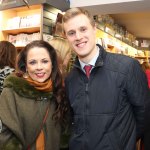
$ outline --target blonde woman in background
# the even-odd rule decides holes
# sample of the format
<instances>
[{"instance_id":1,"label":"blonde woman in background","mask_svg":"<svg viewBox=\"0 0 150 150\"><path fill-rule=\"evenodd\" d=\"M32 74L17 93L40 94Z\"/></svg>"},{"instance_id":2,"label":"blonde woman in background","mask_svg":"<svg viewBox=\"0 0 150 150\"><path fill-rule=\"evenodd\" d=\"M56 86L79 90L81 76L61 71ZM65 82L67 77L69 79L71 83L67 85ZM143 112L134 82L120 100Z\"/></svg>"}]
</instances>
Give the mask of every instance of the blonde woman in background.
<instances>
[{"instance_id":1,"label":"blonde woman in background","mask_svg":"<svg viewBox=\"0 0 150 150\"><path fill-rule=\"evenodd\" d=\"M67 40L61 37L57 37L53 36L55 37L50 41L50 43L55 49L58 56L58 63L60 67L61 72L62 70L63 75L65 75L67 71L69 62L71 57L71 49L69 44Z\"/></svg>"}]
</instances>

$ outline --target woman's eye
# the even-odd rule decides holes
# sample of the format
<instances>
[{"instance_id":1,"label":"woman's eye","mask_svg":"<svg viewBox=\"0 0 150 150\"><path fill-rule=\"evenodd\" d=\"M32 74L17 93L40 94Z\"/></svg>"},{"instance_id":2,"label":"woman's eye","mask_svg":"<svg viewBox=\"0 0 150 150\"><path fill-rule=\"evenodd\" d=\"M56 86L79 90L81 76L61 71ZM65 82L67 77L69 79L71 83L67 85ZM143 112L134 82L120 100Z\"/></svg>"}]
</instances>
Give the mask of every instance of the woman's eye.
<instances>
[{"instance_id":1,"label":"woman's eye","mask_svg":"<svg viewBox=\"0 0 150 150\"><path fill-rule=\"evenodd\" d=\"M47 60L43 60L42 62L46 64L46 63L50 62Z\"/></svg>"},{"instance_id":2,"label":"woman's eye","mask_svg":"<svg viewBox=\"0 0 150 150\"><path fill-rule=\"evenodd\" d=\"M30 65L33 65L37 63L34 61L29 62Z\"/></svg>"}]
</instances>

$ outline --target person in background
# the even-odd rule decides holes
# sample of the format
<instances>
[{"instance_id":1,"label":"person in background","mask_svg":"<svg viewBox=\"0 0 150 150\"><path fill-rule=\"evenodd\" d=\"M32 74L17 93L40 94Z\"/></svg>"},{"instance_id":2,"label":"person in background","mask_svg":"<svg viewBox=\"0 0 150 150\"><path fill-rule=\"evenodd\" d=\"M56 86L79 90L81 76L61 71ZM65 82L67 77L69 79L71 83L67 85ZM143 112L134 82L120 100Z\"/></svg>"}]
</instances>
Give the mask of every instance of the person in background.
<instances>
[{"instance_id":1,"label":"person in background","mask_svg":"<svg viewBox=\"0 0 150 150\"><path fill-rule=\"evenodd\" d=\"M15 71L15 65L17 52L15 46L11 43L7 41L0 41L0 93L2 92L3 88L3 83L5 78L11 73Z\"/></svg>"},{"instance_id":2,"label":"person in background","mask_svg":"<svg viewBox=\"0 0 150 150\"><path fill-rule=\"evenodd\" d=\"M150 64L146 61L144 61L141 65L143 70L146 74L148 82L148 85L150 89Z\"/></svg>"},{"instance_id":3,"label":"person in background","mask_svg":"<svg viewBox=\"0 0 150 150\"><path fill-rule=\"evenodd\" d=\"M57 53L58 57L58 61L60 68L60 69L64 76L66 75L68 71L68 67L71 56L71 49L69 44L67 40L61 37L56 36L56 37L54 36L52 40L51 39L50 43L55 49Z\"/></svg>"},{"instance_id":4,"label":"person in background","mask_svg":"<svg viewBox=\"0 0 150 150\"><path fill-rule=\"evenodd\" d=\"M59 150L60 146L61 126L65 121L67 110L69 110L68 104L62 84L62 76L59 69L57 61L57 57L55 49L48 43L42 40L38 40L27 44L23 50L19 54L17 62L17 72L14 74L8 76L5 80L4 84L4 88L1 94L0 99L0 149L7 150L20 150L24 149L37 150Z\"/></svg>"},{"instance_id":5,"label":"person in background","mask_svg":"<svg viewBox=\"0 0 150 150\"><path fill-rule=\"evenodd\" d=\"M104 51L106 50L100 45L96 44L96 28L93 16L86 11L80 8L71 8L64 13L63 20L63 25L65 34L72 48L77 55L75 62L74 67L66 78L65 83L66 92L70 102L73 112L73 130L69 145L70 150L136 150L136 141L143 135L144 127L144 123L145 103L148 99L148 89L146 77L138 61L134 59L124 55L115 54Z\"/></svg>"},{"instance_id":6,"label":"person in background","mask_svg":"<svg viewBox=\"0 0 150 150\"><path fill-rule=\"evenodd\" d=\"M141 150L150 150L150 98L149 96L149 101L146 102L146 106L145 121L145 129L144 136L141 141ZM149 90L150 88L150 66L148 62L147 61L143 61L145 62L142 62L141 66L147 77L147 81L148 81L147 83L149 87ZM150 94L150 90L149 91Z\"/></svg>"}]
</instances>

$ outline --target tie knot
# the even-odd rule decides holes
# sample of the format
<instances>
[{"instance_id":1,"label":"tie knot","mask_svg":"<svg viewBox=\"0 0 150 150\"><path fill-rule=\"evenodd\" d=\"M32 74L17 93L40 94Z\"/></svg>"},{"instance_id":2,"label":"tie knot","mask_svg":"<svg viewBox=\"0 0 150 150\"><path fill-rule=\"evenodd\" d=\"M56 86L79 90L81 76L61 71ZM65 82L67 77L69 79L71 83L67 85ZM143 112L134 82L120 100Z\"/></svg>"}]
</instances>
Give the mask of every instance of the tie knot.
<instances>
[{"instance_id":1,"label":"tie knot","mask_svg":"<svg viewBox=\"0 0 150 150\"><path fill-rule=\"evenodd\" d=\"M86 75L89 79L91 69L92 67L92 65L86 65L85 64L84 69L86 73Z\"/></svg>"}]
</instances>

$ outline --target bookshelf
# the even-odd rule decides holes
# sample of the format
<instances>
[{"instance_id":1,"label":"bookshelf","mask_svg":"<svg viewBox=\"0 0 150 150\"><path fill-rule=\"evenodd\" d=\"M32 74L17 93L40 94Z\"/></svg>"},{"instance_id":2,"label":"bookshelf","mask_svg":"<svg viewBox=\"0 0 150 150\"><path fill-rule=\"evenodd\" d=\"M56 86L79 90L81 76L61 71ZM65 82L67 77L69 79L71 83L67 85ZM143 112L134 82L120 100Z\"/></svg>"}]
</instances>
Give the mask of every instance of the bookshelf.
<instances>
[{"instance_id":1,"label":"bookshelf","mask_svg":"<svg viewBox=\"0 0 150 150\"><path fill-rule=\"evenodd\" d=\"M118 53L130 56L131 57L138 59L140 61L142 60L150 62L150 51L145 49L143 50L142 48L141 50L138 48L133 47L130 45L129 45L121 40L117 38L116 38L108 33L107 33L104 31L98 28L97 27L97 32L96 37L99 39L101 39L101 42L99 42L101 45L105 47L107 51L114 53ZM141 54L139 53L142 52Z\"/></svg>"},{"instance_id":2,"label":"bookshelf","mask_svg":"<svg viewBox=\"0 0 150 150\"><path fill-rule=\"evenodd\" d=\"M48 4L38 4L36 5L31 5L29 8L25 6L14 8L9 9L1 11L0 12L0 40L7 40L13 43L14 45L20 49L24 47L25 45L33 40L43 39L43 36L48 35L52 35L53 29L54 26L56 21L57 15L59 13L62 11ZM14 39L11 41L10 40L10 39ZM19 40L21 41L16 41Z\"/></svg>"},{"instance_id":3,"label":"bookshelf","mask_svg":"<svg viewBox=\"0 0 150 150\"><path fill-rule=\"evenodd\" d=\"M40 23L38 28L36 27L35 29L33 26L27 27L29 28L24 28L24 29L19 26L21 21L23 17L26 18L24 17L30 16L35 14L39 14L41 20L41 18L42 14L41 16L42 6L40 5L36 5L32 6L30 8L24 7L15 8L2 11L1 12L2 21L1 24L1 34L0 39L2 40L6 40L8 39L8 35L11 34L27 33L30 32L28 33L36 32L40 32L40 30L41 22L39 21ZM13 18L17 18L15 19L13 21ZM16 20L17 19L19 20Z\"/></svg>"}]
</instances>

